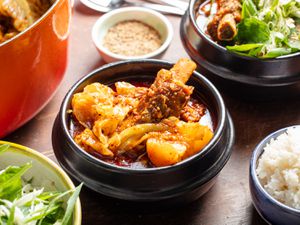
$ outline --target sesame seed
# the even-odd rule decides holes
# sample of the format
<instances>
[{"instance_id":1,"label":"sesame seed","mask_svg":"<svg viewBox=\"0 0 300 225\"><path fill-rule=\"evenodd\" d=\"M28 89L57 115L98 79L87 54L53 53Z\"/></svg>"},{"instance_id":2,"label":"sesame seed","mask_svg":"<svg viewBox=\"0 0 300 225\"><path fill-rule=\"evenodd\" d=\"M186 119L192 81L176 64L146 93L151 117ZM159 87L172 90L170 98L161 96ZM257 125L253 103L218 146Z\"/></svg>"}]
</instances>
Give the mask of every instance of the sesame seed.
<instances>
[{"instance_id":1,"label":"sesame seed","mask_svg":"<svg viewBox=\"0 0 300 225\"><path fill-rule=\"evenodd\" d=\"M138 56L147 54L152 52L159 48L162 44L161 38L157 30L150 26L142 22L134 20L127 20L118 23L111 27L108 31L104 37L103 42L103 46L112 52L119 55L130 56Z\"/></svg>"}]
</instances>

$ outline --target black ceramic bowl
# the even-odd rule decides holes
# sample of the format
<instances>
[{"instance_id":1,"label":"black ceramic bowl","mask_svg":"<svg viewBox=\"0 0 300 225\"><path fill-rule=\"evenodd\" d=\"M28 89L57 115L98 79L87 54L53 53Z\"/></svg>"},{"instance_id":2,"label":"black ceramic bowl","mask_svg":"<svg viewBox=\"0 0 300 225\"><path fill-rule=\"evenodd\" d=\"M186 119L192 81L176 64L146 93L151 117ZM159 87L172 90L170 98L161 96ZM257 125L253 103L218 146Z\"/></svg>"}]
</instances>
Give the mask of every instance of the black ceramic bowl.
<instances>
[{"instance_id":1,"label":"black ceramic bowl","mask_svg":"<svg viewBox=\"0 0 300 225\"><path fill-rule=\"evenodd\" d=\"M258 161L263 152L265 147L271 140L276 138L280 135L286 132L289 127L278 130L272 133L260 142L257 146L253 152L250 162L250 169L249 182L252 200L255 207L264 220L273 225L293 225L299 224L300 218L300 210L285 205L274 198L264 189L260 182L256 172ZM299 126L291 126L294 127L300 127Z\"/></svg>"},{"instance_id":2,"label":"black ceramic bowl","mask_svg":"<svg viewBox=\"0 0 300 225\"><path fill-rule=\"evenodd\" d=\"M227 51L224 47L211 40L209 36L196 24L196 16L200 5L206 1L203 0L191 0L189 7L181 21L180 32L182 42L187 52L193 60L197 62L200 72L206 76L223 90L228 91L238 96L260 100L261 99L269 99L295 95L300 93L300 53L292 54L272 59L261 59L243 56L238 54Z\"/></svg>"},{"instance_id":3,"label":"black ceramic bowl","mask_svg":"<svg viewBox=\"0 0 300 225\"><path fill-rule=\"evenodd\" d=\"M158 60L137 60L135 61L127 61L109 64L98 69L78 81L70 90L64 99L59 113L57 117L53 128L52 139L53 146L56 157L63 168L74 178L79 181L83 181L88 187L104 195L120 199L126 200L146 202L168 202L177 203L188 202L196 199L209 190L216 180L218 174L229 159L234 138L234 130L232 122L228 114L221 96L215 87L204 77L195 71L187 84L195 86L194 95L206 104L215 119L216 127L214 137L206 147L199 153L175 165L166 167L142 169L131 169L110 164L94 157L83 150L74 142L69 132L69 116L68 111L73 94L82 91L85 86L93 82L100 82L106 84L112 84L118 81L137 81L154 80L157 73L161 68L171 68L173 64Z\"/></svg>"}]
</instances>

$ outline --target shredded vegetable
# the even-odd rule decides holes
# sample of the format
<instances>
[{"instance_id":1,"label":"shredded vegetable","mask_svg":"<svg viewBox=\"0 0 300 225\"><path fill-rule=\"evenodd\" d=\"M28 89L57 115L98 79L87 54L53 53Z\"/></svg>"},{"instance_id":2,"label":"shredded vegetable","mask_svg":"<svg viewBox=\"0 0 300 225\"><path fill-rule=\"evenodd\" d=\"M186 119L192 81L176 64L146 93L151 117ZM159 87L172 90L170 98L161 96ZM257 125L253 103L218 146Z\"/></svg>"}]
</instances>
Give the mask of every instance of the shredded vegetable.
<instances>
[{"instance_id":1,"label":"shredded vegetable","mask_svg":"<svg viewBox=\"0 0 300 225\"><path fill-rule=\"evenodd\" d=\"M235 38L235 45L225 47L229 50L244 55L261 58L273 58L289 54L300 51L300 0L244 0L242 6L242 21L237 25L238 32Z\"/></svg>"},{"instance_id":2,"label":"shredded vegetable","mask_svg":"<svg viewBox=\"0 0 300 225\"><path fill-rule=\"evenodd\" d=\"M32 163L29 162L22 166L10 166L0 171L0 225L48 225L52 224L57 225L67 225L71 223L72 219L71 219L74 207L82 186L82 184L78 186L75 190L70 190L63 192L49 191L45 191L43 187L33 187L30 181L25 182L22 178L22 175L32 167ZM0 148L0 154L10 147L7 145L2 145ZM64 199L69 197L65 208L64 206Z\"/></svg>"}]
</instances>

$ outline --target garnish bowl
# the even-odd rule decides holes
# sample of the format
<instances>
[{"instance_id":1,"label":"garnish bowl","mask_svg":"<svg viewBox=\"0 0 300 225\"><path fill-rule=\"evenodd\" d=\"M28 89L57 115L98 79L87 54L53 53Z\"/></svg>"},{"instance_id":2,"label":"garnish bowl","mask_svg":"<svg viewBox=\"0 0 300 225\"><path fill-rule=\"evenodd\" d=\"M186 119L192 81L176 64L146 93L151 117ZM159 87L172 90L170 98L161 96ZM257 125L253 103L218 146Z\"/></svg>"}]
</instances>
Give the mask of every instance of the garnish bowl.
<instances>
[{"instance_id":1,"label":"garnish bowl","mask_svg":"<svg viewBox=\"0 0 300 225\"><path fill-rule=\"evenodd\" d=\"M216 43L206 34L204 29L200 29L196 22L197 13L200 5L206 1L200 0L191 0L189 7L181 21L180 30L180 34L183 45L190 57L197 62L200 72L207 77L219 88L239 98L254 100L268 100L284 98L299 95L300 87L300 52L271 59L262 59L240 55L229 51L224 47Z\"/></svg>"}]
</instances>

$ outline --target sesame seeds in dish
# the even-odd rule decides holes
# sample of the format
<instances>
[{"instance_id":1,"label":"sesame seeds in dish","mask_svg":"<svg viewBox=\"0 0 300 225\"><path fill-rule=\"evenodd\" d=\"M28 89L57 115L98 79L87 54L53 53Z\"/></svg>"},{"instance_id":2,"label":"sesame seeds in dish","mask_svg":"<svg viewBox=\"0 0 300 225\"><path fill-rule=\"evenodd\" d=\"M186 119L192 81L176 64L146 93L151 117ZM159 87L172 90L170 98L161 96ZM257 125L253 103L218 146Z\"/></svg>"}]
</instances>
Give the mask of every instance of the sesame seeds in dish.
<instances>
[{"instance_id":1,"label":"sesame seeds in dish","mask_svg":"<svg viewBox=\"0 0 300 225\"><path fill-rule=\"evenodd\" d=\"M106 34L103 39L103 46L111 52L118 55L129 56L140 56L148 54L158 49L162 44L162 39L158 31L152 27L147 24L137 20L126 20L118 23L111 27Z\"/></svg>"}]
</instances>

